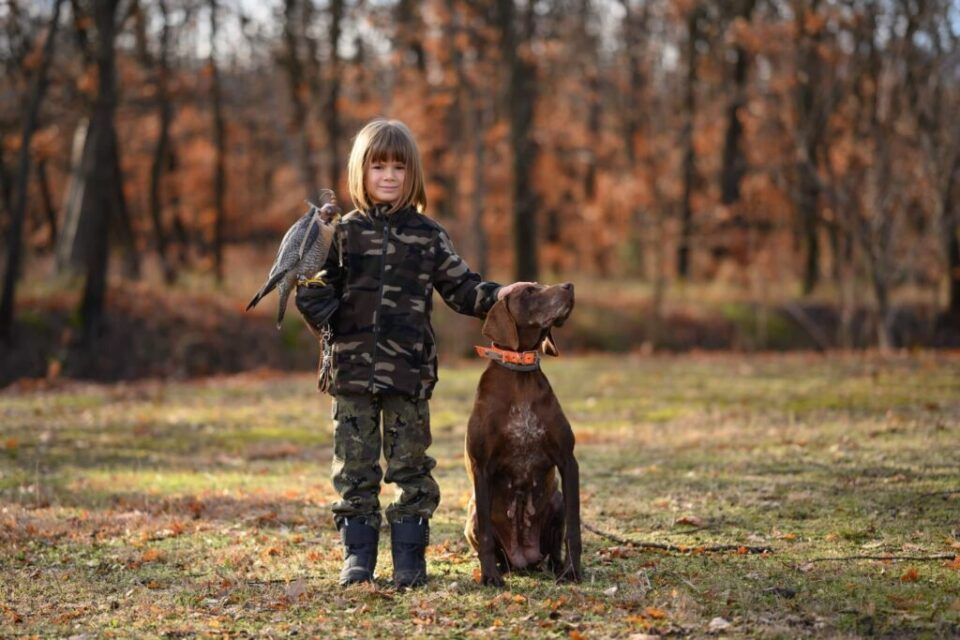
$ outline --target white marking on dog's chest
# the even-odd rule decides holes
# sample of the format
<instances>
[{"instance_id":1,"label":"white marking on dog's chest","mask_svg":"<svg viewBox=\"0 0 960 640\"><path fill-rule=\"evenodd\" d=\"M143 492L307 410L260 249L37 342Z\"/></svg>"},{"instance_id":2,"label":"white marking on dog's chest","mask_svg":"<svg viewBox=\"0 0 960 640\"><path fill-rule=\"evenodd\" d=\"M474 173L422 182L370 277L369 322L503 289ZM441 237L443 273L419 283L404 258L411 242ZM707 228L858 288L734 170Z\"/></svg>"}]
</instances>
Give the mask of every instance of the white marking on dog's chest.
<instances>
[{"instance_id":1,"label":"white marking on dog's chest","mask_svg":"<svg viewBox=\"0 0 960 640\"><path fill-rule=\"evenodd\" d=\"M544 425L533 411L529 403L518 403L510 407L506 428L506 434L513 445L520 447L542 443L545 433Z\"/></svg>"}]
</instances>

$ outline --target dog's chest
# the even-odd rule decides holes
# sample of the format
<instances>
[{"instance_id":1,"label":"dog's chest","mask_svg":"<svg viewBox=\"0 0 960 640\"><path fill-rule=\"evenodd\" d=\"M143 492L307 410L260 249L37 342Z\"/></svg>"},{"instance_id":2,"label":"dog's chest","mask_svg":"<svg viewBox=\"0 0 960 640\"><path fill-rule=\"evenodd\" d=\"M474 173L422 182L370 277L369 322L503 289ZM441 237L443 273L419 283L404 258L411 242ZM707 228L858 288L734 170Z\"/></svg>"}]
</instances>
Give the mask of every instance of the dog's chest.
<instances>
[{"instance_id":1,"label":"dog's chest","mask_svg":"<svg viewBox=\"0 0 960 640\"><path fill-rule=\"evenodd\" d=\"M541 449L546 435L545 426L540 418L533 410L529 402L519 402L511 405L507 418L504 434L510 445L516 453L527 453L532 449L537 450Z\"/></svg>"}]
</instances>

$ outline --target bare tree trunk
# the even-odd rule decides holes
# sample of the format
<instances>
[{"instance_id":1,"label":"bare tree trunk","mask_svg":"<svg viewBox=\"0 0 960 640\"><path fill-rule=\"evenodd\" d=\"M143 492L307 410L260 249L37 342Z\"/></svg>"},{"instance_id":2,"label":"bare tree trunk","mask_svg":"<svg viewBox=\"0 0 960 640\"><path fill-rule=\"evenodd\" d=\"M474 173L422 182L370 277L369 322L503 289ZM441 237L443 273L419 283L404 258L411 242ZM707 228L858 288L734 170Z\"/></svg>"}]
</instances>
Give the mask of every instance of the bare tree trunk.
<instances>
[{"instance_id":1,"label":"bare tree trunk","mask_svg":"<svg viewBox=\"0 0 960 640\"><path fill-rule=\"evenodd\" d=\"M13 209L13 191L12 178L8 169L4 158L2 145L0 145L0 202L2 202L5 214L9 218ZM7 221L0 222L0 230L3 230Z\"/></svg>"},{"instance_id":2,"label":"bare tree trunk","mask_svg":"<svg viewBox=\"0 0 960 640\"><path fill-rule=\"evenodd\" d=\"M11 210L11 220L7 242L7 261L4 277L2 297L0 301L0 339L8 343L12 337L16 285L19 275L22 246L22 232L26 211L27 191L29 183L31 139L38 123L40 109L47 87L47 74L54 52L54 48L62 1L56 0L50 22L41 60L32 84L22 129L17 185L14 204Z\"/></svg>"},{"instance_id":3,"label":"bare tree trunk","mask_svg":"<svg viewBox=\"0 0 960 640\"><path fill-rule=\"evenodd\" d=\"M819 225L818 220L819 187L816 172L817 153L821 138L822 123L817 119L817 98L813 84L820 72L818 45L820 38L819 32L811 34L807 32L807 24L818 9L819 0L803 0L794 3L798 34L796 43L797 57L795 100L797 114L796 135L796 184L794 188L794 200L801 227L801 235L805 252L802 288L804 295L811 293L819 282L820 276L819 264L820 258Z\"/></svg>"},{"instance_id":4,"label":"bare tree trunk","mask_svg":"<svg viewBox=\"0 0 960 640\"><path fill-rule=\"evenodd\" d=\"M46 169L47 163L47 158L38 162L38 179L41 197L43 201L43 210L48 230L48 238L47 247L52 250L55 246L57 237L57 215Z\"/></svg>"},{"instance_id":5,"label":"bare tree trunk","mask_svg":"<svg viewBox=\"0 0 960 640\"><path fill-rule=\"evenodd\" d=\"M477 92L473 92L472 107L474 111L473 143L474 167L472 203L472 225L478 272L484 274L488 273L489 263L488 239L483 223L483 219L485 196L485 178L486 156L485 136L487 128L487 107L481 102L482 98Z\"/></svg>"},{"instance_id":6,"label":"bare tree trunk","mask_svg":"<svg viewBox=\"0 0 960 640\"><path fill-rule=\"evenodd\" d=\"M960 326L960 223L954 214L950 219L952 220L948 227L947 269L949 282L949 292L947 316L958 323L954 326Z\"/></svg>"},{"instance_id":7,"label":"bare tree trunk","mask_svg":"<svg viewBox=\"0 0 960 640\"><path fill-rule=\"evenodd\" d=\"M871 265L873 286L877 305L877 337L879 349L884 352L889 351L893 348L892 317L890 299L890 284L887 278L888 267L881 256L873 256Z\"/></svg>"},{"instance_id":8,"label":"bare tree trunk","mask_svg":"<svg viewBox=\"0 0 960 640\"><path fill-rule=\"evenodd\" d=\"M69 270L79 270L87 261L86 253L91 243L89 221L82 219L83 199L87 187L84 160L87 153L88 138L90 133L90 120L82 119L78 124L73 134L70 157L70 172L63 204L64 213L60 232L57 241L55 265L58 273L63 273Z\"/></svg>"},{"instance_id":9,"label":"bare tree trunk","mask_svg":"<svg viewBox=\"0 0 960 640\"><path fill-rule=\"evenodd\" d=\"M176 178L177 165L175 149L171 149L169 153L170 162L167 168L167 172L171 178L167 182L170 195L169 204L173 216L171 227L172 234L178 246L177 259L181 268L186 267L190 261L191 236L185 222L182 207L181 187Z\"/></svg>"},{"instance_id":10,"label":"bare tree trunk","mask_svg":"<svg viewBox=\"0 0 960 640\"><path fill-rule=\"evenodd\" d=\"M643 181L644 175L638 173L640 162L637 139L649 119L644 117L644 111L635 107L643 102L643 89L646 82L641 54L644 35L648 33L647 22L649 5L645 3L639 14L634 11L629 0L620 0L624 13L624 51L627 58L628 88L624 102L619 106L623 119L623 132L627 162L629 173ZM644 223L645 211L639 204L634 204L631 217L633 222L630 229L628 240L631 246L633 259L638 276L645 280L648 273L646 267L646 248L649 234ZM662 270L657 268L658 273Z\"/></svg>"},{"instance_id":11,"label":"bare tree trunk","mask_svg":"<svg viewBox=\"0 0 960 640\"><path fill-rule=\"evenodd\" d=\"M472 15L461 16L462 26L471 45L473 54L474 75L468 74L466 66L462 63L457 66L458 82L466 91L466 99L463 103L464 119L470 128L470 137L471 149L463 149L463 155L473 154L473 189L471 195L471 227L473 235L474 265L480 273L487 274L489 269L489 253L488 238L484 225L484 216L486 189L486 170L487 162L486 136L493 118L493 107L489 92L478 86L477 78L483 77L481 71L487 68L489 63L485 54L489 40L484 34L490 26L489 14L480 13L479 20L471 19Z\"/></svg>"},{"instance_id":12,"label":"bare tree trunk","mask_svg":"<svg viewBox=\"0 0 960 640\"><path fill-rule=\"evenodd\" d=\"M857 304L856 293L856 281L852 241L847 234L841 234L837 233L841 237L839 254L835 258L837 264L838 286L840 290L840 297L841 303L838 341L843 348L848 349L854 347L853 322Z\"/></svg>"},{"instance_id":13,"label":"bare tree trunk","mask_svg":"<svg viewBox=\"0 0 960 640\"><path fill-rule=\"evenodd\" d=\"M538 151L533 135L533 120L536 98L536 73L530 58L524 54L533 36L535 11L533 3L528 3L522 27L518 29L514 0L498 0L497 6L501 37L501 48L508 71L507 103L510 123L510 139L513 152L512 169L513 179L513 218L515 261L515 276L518 281L533 281L537 279L538 269L537 234L536 216L538 199L533 186L532 174Z\"/></svg>"},{"instance_id":14,"label":"bare tree trunk","mask_svg":"<svg viewBox=\"0 0 960 640\"><path fill-rule=\"evenodd\" d=\"M342 68L338 45L342 30L342 22L344 10L344 0L330 0L330 19L328 37L330 47L327 98L324 110L327 144L331 160L330 164L329 187L335 190L339 187L341 176L341 160L339 148L339 142L342 136L339 107Z\"/></svg>"},{"instance_id":15,"label":"bare tree trunk","mask_svg":"<svg viewBox=\"0 0 960 640\"><path fill-rule=\"evenodd\" d=\"M287 72L292 108L292 126L298 141L298 152L301 177L308 198L314 198L319 191L317 167L315 161L315 152L309 129L309 97L308 82L301 59L299 34L302 29L303 17L302 12L297 11L299 4L296 0L285 0L284 10L283 36L285 48L285 54L282 59Z\"/></svg>"},{"instance_id":16,"label":"bare tree trunk","mask_svg":"<svg viewBox=\"0 0 960 640\"><path fill-rule=\"evenodd\" d=\"M111 153L114 166L114 180L113 184L115 201L114 210L116 229L124 248L123 257L124 272L127 277L135 280L140 278L140 268L139 253L136 243L132 220L123 188L124 182L124 175L120 155L119 143L115 143Z\"/></svg>"},{"instance_id":17,"label":"bare tree trunk","mask_svg":"<svg viewBox=\"0 0 960 640\"><path fill-rule=\"evenodd\" d=\"M446 96L441 99L431 99L427 101L428 118L437 122L441 128L441 134L434 139L430 151L430 165L434 180L440 186L431 206L435 211L437 216L443 219L456 220L458 216L458 181L456 175L456 163L452 156L461 150L455 149L454 141L458 139L462 125L461 118L461 84L463 57L459 46L441 48L437 56L440 64L444 68L444 78L448 77L447 69L455 81L446 80L438 86L431 85L430 92L435 96ZM442 26L444 41L454 43L459 31L457 2L453 0L445 0L446 15Z\"/></svg>"},{"instance_id":18,"label":"bare tree trunk","mask_svg":"<svg viewBox=\"0 0 960 640\"><path fill-rule=\"evenodd\" d=\"M397 42L398 50L405 56L409 54L413 56L414 65L419 75L424 78L426 71L426 54L422 44L424 27L419 8L422 3L411 0L399 0L396 6L396 15L397 30L395 38ZM401 67L409 66L407 61L401 61Z\"/></svg>"},{"instance_id":19,"label":"bare tree trunk","mask_svg":"<svg viewBox=\"0 0 960 640\"><path fill-rule=\"evenodd\" d=\"M692 198L697 178L694 142L694 129L696 112L697 58L697 43L700 38L700 23L702 8L698 3L689 12L687 19L687 70L685 94L685 114L686 120L682 134L682 145L684 150L683 173L683 189L680 236L677 254L677 272L679 279L689 279L690 271L694 213L692 207Z\"/></svg>"},{"instance_id":20,"label":"bare tree trunk","mask_svg":"<svg viewBox=\"0 0 960 640\"><path fill-rule=\"evenodd\" d=\"M94 4L93 19L97 33L96 61L98 70L98 90L87 136L83 160L84 188L81 218L89 221L91 246L87 254L87 276L80 311L82 322L82 343L89 345L98 334L102 326L108 270L109 232L111 215L116 204L116 166L114 148L117 143L114 125L114 115L117 102L115 57L116 11L120 0L99 0Z\"/></svg>"},{"instance_id":21,"label":"bare tree trunk","mask_svg":"<svg viewBox=\"0 0 960 640\"><path fill-rule=\"evenodd\" d=\"M168 256L168 240L162 217L162 202L160 190L165 165L168 161L170 130L173 112L168 86L169 70L169 35L170 27L166 0L157 0L162 19L158 56L156 62L156 83L160 128L152 160L150 179L150 212L158 256L165 281L170 284L176 280L176 273Z\"/></svg>"},{"instance_id":22,"label":"bare tree trunk","mask_svg":"<svg viewBox=\"0 0 960 640\"><path fill-rule=\"evenodd\" d=\"M217 282L222 283L224 278L223 255L224 250L225 204L225 153L225 129L219 73L217 58L216 39L218 35L217 0L209 0L210 15L211 47L209 63L211 74L211 91L213 115L214 144L216 149L214 181L215 217L213 245L214 257L214 271Z\"/></svg>"},{"instance_id":23,"label":"bare tree trunk","mask_svg":"<svg viewBox=\"0 0 960 640\"><path fill-rule=\"evenodd\" d=\"M740 114L747 101L747 90L746 86L749 67L749 54L744 47L738 44L734 48L733 90L727 110L727 126L724 143L721 176L721 203L729 205L739 201L741 181L746 172L746 159L741 144L743 129ZM749 22L756 5L756 0L741 0L737 5L736 17Z\"/></svg>"},{"instance_id":24,"label":"bare tree trunk","mask_svg":"<svg viewBox=\"0 0 960 640\"><path fill-rule=\"evenodd\" d=\"M584 92L586 96L587 108L587 143L589 155L586 156L587 166L583 178L584 195L587 202L592 202L596 199L597 165L597 151L600 147L602 108L600 66L597 38L590 32L589 25L591 13L591 0L579 0L579 15L577 23L577 36L580 46L580 57L584 64L582 71ZM604 251L595 257L601 272L605 270L605 258L608 252Z\"/></svg>"}]
</instances>

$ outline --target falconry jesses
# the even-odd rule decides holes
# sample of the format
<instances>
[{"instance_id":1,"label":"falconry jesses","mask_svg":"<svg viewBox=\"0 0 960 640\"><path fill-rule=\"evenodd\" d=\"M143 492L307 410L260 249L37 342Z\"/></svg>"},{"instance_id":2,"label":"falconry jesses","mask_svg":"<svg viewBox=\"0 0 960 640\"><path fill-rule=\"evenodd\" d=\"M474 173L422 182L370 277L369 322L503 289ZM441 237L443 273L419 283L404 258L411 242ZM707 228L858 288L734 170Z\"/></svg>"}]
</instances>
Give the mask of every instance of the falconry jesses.
<instances>
[{"instance_id":1,"label":"falconry jesses","mask_svg":"<svg viewBox=\"0 0 960 640\"><path fill-rule=\"evenodd\" d=\"M340 211L332 191L324 190L322 200L327 200L320 207L308 201L310 208L285 234L282 240L275 260L265 283L249 303L246 310L251 309L265 296L277 287L279 295L279 304L276 327L280 328L290 293L296 288L298 281L305 282L317 278L327 256L333 237L334 227L331 221Z\"/></svg>"}]
</instances>

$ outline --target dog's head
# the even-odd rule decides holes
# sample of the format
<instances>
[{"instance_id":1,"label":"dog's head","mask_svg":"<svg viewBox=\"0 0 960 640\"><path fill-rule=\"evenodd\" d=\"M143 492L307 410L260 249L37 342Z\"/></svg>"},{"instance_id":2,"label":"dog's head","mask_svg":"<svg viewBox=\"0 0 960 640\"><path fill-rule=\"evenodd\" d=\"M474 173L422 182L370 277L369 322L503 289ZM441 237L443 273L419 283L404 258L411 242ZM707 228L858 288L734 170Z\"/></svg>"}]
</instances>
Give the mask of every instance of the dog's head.
<instances>
[{"instance_id":1,"label":"dog's head","mask_svg":"<svg viewBox=\"0 0 960 640\"><path fill-rule=\"evenodd\" d=\"M481 333L498 346L517 351L529 351L542 347L544 354L555 356L560 355L551 336L551 328L562 326L569 316L574 306L574 288L571 282L550 286L537 284L515 289L492 307L487 316Z\"/></svg>"}]
</instances>

